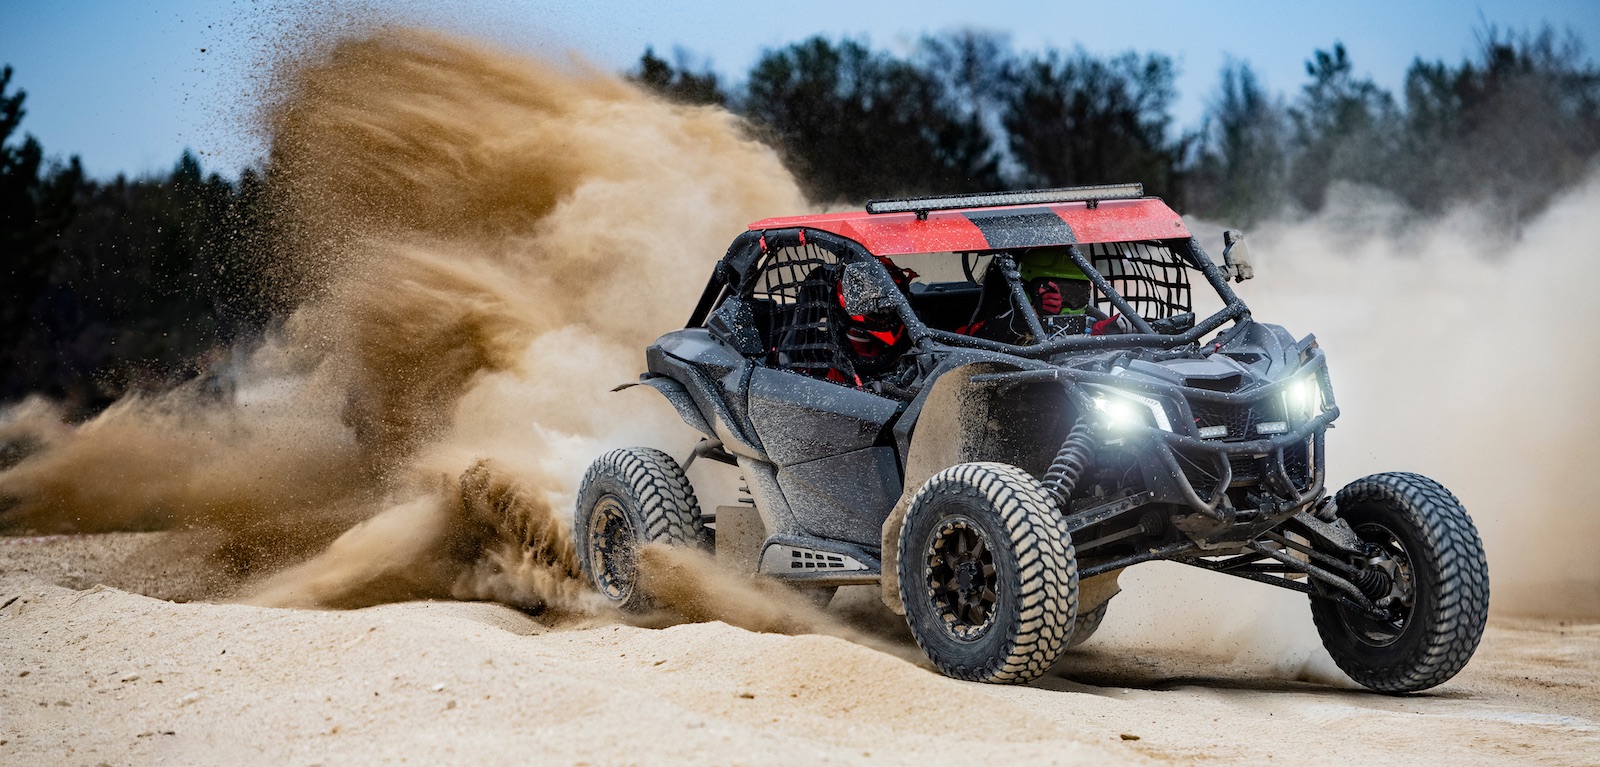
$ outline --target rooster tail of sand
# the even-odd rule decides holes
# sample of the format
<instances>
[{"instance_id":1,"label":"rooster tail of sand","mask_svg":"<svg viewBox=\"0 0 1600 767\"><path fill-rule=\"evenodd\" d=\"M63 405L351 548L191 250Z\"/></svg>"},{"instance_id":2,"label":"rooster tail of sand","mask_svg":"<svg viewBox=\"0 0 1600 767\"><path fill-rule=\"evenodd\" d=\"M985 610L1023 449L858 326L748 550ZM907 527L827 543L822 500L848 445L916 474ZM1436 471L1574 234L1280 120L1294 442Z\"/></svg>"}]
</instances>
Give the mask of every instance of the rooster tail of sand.
<instances>
[{"instance_id":1,"label":"rooster tail of sand","mask_svg":"<svg viewBox=\"0 0 1600 767\"><path fill-rule=\"evenodd\" d=\"M211 552L236 581L299 562L262 584L256 598L265 603L335 608L417 597L455 596L590 610L574 572L566 521L576 479L589 459L613 445L688 437L670 413L609 389L638 375L643 344L679 323L701 287L685 275L706 274L731 237L757 217L802 210L805 202L772 150L747 138L737 118L718 108L669 105L616 78L575 65L564 68L426 31L389 29L300 47L304 54L278 63L277 88L266 116L272 138L268 182L282 222L273 287L295 307L267 340L226 373L232 396L209 396L197 385L127 398L82 426L66 426L47 403L27 402L0 419L5 436L32 445L32 455L0 475L0 496L15 500L4 521L15 530L88 531L162 527L219 530L222 542ZM485 532L484 510L518 513L536 548L519 550Z\"/></svg>"}]
</instances>

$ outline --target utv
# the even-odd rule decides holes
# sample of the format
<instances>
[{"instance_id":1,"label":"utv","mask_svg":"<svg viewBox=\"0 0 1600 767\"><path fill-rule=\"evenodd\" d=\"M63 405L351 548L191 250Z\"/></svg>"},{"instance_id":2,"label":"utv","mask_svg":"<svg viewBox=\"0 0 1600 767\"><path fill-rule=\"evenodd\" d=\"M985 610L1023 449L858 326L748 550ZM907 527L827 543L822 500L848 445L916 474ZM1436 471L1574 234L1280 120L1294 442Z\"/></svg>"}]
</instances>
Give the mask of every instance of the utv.
<instances>
[{"instance_id":1,"label":"utv","mask_svg":"<svg viewBox=\"0 0 1600 767\"><path fill-rule=\"evenodd\" d=\"M649 346L642 384L657 389L704 438L686 457L736 465L744 480L738 504L703 512L679 462L655 448L618 449L599 457L583 478L574 521L580 566L601 592L625 609L643 609L649 597L635 588L636 550L643 541L707 547L732 566L829 597L842 584L877 584L935 666L954 678L1017 684L1036 678L1100 625L1124 567L1160 558L1306 593L1324 646L1350 678L1376 691L1413 692L1446 682L1468 662L1485 628L1489 594L1485 556L1473 522L1449 490L1416 473L1384 473L1361 478L1329 496L1324 477L1324 434L1338 415L1324 355L1312 335L1296 341L1282 327L1256 322L1228 284L1251 276L1239 233L1228 231L1220 268L1165 203L1128 184L868 202L865 211L762 220L738 237L718 264L688 323ZM1197 273L1216 291L1220 310L1196 322L1190 278Z\"/></svg>"}]
</instances>

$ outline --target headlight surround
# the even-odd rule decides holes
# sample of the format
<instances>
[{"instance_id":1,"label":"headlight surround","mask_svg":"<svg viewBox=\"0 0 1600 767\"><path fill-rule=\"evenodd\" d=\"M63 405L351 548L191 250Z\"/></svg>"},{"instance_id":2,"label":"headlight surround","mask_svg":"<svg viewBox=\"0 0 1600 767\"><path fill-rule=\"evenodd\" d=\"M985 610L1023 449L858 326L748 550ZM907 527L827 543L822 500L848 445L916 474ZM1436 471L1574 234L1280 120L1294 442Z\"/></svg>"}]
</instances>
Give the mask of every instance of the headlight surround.
<instances>
[{"instance_id":1,"label":"headlight surround","mask_svg":"<svg viewBox=\"0 0 1600 767\"><path fill-rule=\"evenodd\" d=\"M1092 386L1092 400L1096 413L1104 425L1113 430L1121 430L1133 425L1153 426L1163 431L1172 432L1169 416L1161 401L1151 397L1110 386Z\"/></svg>"}]
</instances>

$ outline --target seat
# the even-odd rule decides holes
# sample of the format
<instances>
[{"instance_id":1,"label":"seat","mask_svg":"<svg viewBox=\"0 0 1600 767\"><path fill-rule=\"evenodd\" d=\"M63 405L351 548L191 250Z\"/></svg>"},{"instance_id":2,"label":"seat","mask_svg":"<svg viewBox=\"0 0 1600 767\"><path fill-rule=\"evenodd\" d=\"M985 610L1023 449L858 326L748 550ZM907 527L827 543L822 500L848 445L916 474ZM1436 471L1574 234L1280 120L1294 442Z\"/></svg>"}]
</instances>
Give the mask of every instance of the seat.
<instances>
[{"instance_id":1,"label":"seat","mask_svg":"<svg viewBox=\"0 0 1600 767\"><path fill-rule=\"evenodd\" d=\"M1014 297L1002 271L992 267L986 270L981 282L981 293L978 303L964 332L975 337L1012 344L1020 343L1029 336L1029 330L1014 301Z\"/></svg>"}]
</instances>

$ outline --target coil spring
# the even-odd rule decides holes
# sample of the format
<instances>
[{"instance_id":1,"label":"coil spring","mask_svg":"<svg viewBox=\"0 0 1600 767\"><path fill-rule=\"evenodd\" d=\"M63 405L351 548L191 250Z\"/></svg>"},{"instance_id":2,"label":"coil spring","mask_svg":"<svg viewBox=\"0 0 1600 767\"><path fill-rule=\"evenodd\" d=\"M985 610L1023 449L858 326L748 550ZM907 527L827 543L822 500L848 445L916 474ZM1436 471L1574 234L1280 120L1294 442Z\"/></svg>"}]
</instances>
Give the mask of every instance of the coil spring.
<instances>
[{"instance_id":1,"label":"coil spring","mask_svg":"<svg viewBox=\"0 0 1600 767\"><path fill-rule=\"evenodd\" d=\"M1081 417L1074 424L1046 473L1041 483L1054 500L1058 509L1064 509L1082 473L1091 460L1095 445L1090 426Z\"/></svg>"}]
</instances>

